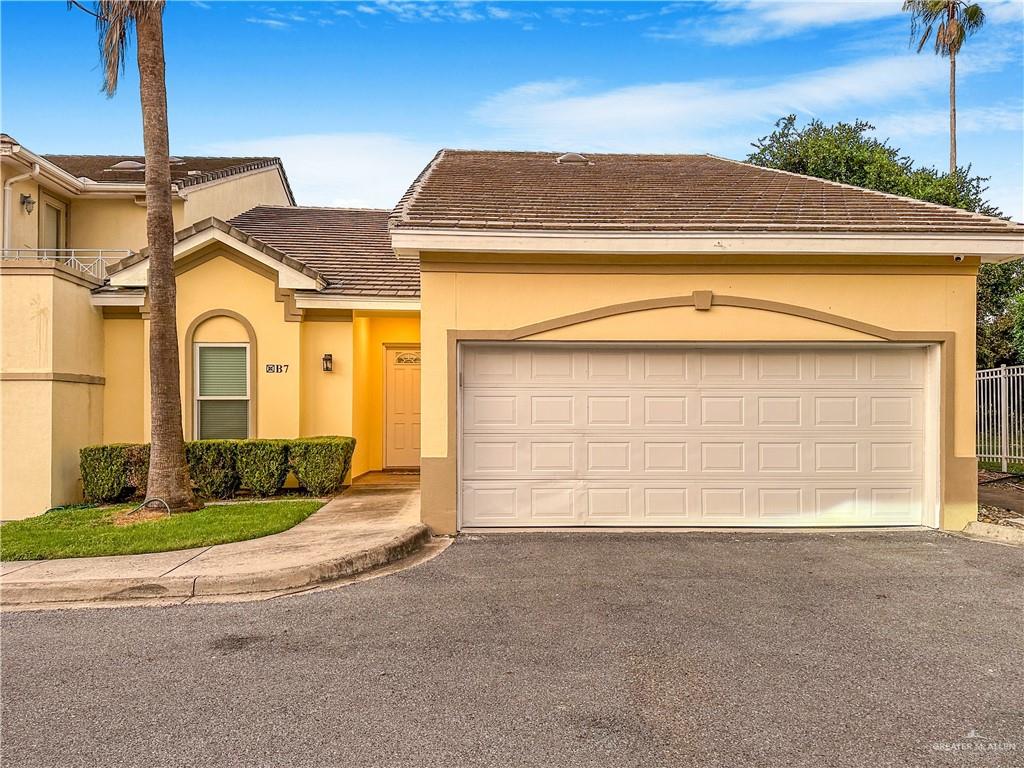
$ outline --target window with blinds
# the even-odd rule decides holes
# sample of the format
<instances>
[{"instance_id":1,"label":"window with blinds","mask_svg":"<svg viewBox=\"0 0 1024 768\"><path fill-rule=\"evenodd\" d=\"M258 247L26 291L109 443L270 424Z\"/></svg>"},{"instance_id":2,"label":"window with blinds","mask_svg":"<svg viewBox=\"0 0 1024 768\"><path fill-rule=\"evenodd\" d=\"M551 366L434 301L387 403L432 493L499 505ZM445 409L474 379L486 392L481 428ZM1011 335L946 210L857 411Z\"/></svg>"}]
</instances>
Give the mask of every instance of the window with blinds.
<instances>
[{"instance_id":1,"label":"window with blinds","mask_svg":"<svg viewBox=\"0 0 1024 768\"><path fill-rule=\"evenodd\" d=\"M196 433L199 439L244 439L249 437L249 349L247 344L222 345L212 344L196 344L196 382Z\"/></svg>"}]
</instances>

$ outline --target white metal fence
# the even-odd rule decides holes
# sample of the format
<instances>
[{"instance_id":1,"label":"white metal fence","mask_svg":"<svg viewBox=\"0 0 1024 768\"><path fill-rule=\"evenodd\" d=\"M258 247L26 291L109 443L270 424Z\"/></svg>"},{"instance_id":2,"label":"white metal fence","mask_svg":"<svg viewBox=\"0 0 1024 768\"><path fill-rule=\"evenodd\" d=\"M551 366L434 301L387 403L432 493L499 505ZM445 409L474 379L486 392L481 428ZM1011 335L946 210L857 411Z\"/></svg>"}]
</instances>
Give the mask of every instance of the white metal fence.
<instances>
[{"instance_id":1,"label":"white metal fence","mask_svg":"<svg viewBox=\"0 0 1024 768\"><path fill-rule=\"evenodd\" d=\"M1024 365L1004 366L999 368L978 370L976 374L977 416L977 452L979 460L985 464L997 464L1002 471L1021 471L1021 467L1010 467L1011 464L1024 464Z\"/></svg>"},{"instance_id":2,"label":"white metal fence","mask_svg":"<svg viewBox=\"0 0 1024 768\"><path fill-rule=\"evenodd\" d=\"M103 281L107 276L107 267L132 254L132 250L124 249L28 249L12 248L0 250L0 260L7 262L24 262L28 261L61 263L71 269Z\"/></svg>"}]
</instances>

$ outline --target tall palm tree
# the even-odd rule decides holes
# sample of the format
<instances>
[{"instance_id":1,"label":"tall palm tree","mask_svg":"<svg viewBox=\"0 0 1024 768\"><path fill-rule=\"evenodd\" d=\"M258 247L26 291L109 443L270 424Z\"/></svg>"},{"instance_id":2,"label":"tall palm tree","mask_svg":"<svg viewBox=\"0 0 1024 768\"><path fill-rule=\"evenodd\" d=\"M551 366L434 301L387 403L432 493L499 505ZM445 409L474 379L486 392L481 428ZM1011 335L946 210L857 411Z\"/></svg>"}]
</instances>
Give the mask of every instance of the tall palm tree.
<instances>
[{"instance_id":1,"label":"tall palm tree","mask_svg":"<svg viewBox=\"0 0 1024 768\"><path fill-rule=\"evenodd\" d=\"M184 450L176 312L176 290L173 260L173 226L165 67L162 22L165 0L99 0L91 12L96 18L104 76L104 90L110 97L116 92L120 73L124 70L128 41L135 30L145 159L146 224L149 253L151 448L146 501L162 500L172 512L195 509L201 506L192 491ZM83 8L79 2L70 2L72 6Z\"/></svg>"},{"instance_id":2,"label":"tall palm tree","mask_svg":"<svg viewBox=\"0 0 1024 768\"><path fill-rule=\"evenodd\" d=\"M985 21L984 11L978 3L969 3L964 0L904 0L902 10L912 14L911 27L911 40L917 40L917 53L922 50L934 33L934 49L936 54L948 57L950 62L949 107L950 134L950 175L957 173L956 129L956 58L966 38L980 29Z\"/></svg>"}]
</instances>

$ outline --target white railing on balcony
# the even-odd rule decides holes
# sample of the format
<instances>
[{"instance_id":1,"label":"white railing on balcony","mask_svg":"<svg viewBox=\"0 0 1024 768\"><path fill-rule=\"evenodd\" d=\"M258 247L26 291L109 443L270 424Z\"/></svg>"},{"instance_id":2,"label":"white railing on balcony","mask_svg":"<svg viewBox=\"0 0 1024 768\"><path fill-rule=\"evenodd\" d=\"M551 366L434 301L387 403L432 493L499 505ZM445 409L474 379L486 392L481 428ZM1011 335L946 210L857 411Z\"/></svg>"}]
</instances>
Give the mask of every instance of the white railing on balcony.
<instances>
[{"instance_id":1,"label":"white railing on balcony","mask_svg":"<svg viewBox=\"0 0 1024 768\"><path fill-rule=\"evenodd\" d=\"M107 270L109 266L133 254L131 249L42 249L11 248L0 250L0 257L4 262L21 261L53 261L102 281L107 277Z\"/></svg>"},{"instance_id":2,"label":"white railing on balcony","mask_svg":"<svg viewBox=\"0 0 1024 768\"><path fill-rule=\"evenodd\" d=\"M1013 469L1020 472L1018 465L1024 463L1024 365L1004 366L999 368L978 370L976 374L977 418L977 454L981 463L995 465L1004 472Z\"/></svg>"}]
</instances>

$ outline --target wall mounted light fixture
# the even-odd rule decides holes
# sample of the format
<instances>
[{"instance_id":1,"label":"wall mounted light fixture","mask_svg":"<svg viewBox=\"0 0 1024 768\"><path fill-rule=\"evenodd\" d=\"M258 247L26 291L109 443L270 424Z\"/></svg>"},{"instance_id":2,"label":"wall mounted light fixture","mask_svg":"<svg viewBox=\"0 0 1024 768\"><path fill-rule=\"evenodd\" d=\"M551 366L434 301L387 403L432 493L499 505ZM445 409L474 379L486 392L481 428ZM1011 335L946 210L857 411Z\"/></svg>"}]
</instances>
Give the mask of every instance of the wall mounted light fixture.
<instances>
[{"instance_id":1,"label":"wall mounted light fixture","mask_svg":"<svg viewBox=\"0 0 1024 768\"><path fill-rule=\"evenodd\" d=\"M36 204L36 202L30 194L20 194L20 203L27 214L31 214Z\"/></svg>"},{"instance_id":2,"label":"wall mounted light fixture","mask_svg":"<svg viewBox=\"0 0 1024 768\"><path fill-rule=\"evenodd\" d=\"M325 353L322 358L322 370L325 372L333 372L333 357L331 353Z\"/></svg>"}]
</instances>

